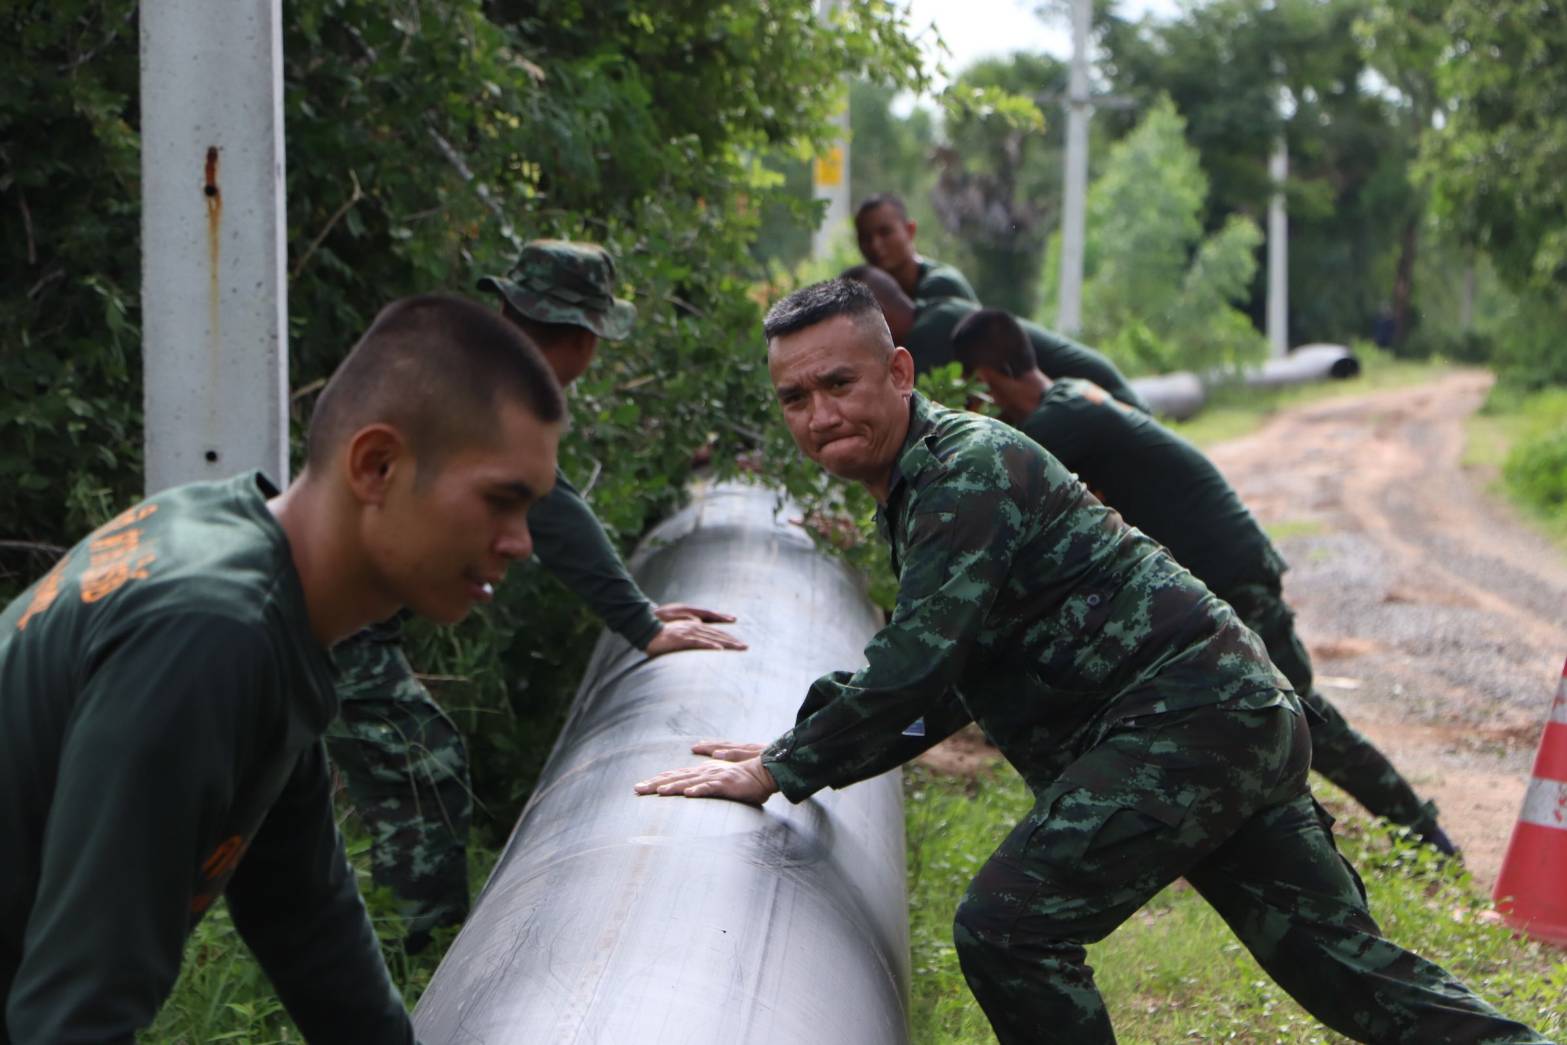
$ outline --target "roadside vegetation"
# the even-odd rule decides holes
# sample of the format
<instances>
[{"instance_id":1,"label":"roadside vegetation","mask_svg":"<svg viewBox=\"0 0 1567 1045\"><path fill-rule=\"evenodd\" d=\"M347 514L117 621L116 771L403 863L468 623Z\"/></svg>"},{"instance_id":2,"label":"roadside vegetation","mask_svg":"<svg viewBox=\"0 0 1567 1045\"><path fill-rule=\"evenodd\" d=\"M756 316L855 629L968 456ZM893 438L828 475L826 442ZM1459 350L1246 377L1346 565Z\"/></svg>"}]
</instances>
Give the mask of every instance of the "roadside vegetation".
<instances>
[{"instance_id":1,"label":"roadside vegetation","mask_svg":"<svg viewBox=\"0 0 1567 1045\"><path fill-rule=\"evenodd\" d=\"M1483 409L1469 423L1465 463L1482 469L1495 488L1519 506L1527 518L1567 551L1567 388L1555 387L1528 392L1503 384L1494 390Z\"/></svg>"}]
</instances>

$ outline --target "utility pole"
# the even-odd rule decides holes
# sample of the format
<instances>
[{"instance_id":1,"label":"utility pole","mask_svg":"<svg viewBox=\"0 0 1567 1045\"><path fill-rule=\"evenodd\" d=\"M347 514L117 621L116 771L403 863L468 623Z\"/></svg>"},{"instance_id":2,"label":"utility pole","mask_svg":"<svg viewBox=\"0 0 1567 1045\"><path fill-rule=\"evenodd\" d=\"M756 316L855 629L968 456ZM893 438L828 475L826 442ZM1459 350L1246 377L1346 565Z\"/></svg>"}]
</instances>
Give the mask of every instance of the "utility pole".
<instances>
[{"instance_id":1,"label":"utility pole","mask_svg":"<svg viewBox=\"0 0 1567 1045\"><path fill-rule=\"evenodd\" d=\"M837 129L835 140L826 153L817 156L813 163L813 197L827 202L821 223L813 234L811 254L814 259L822 259L831 252L834 237L850 217L850 118L849 81L846 76L842 83L843 94L842 107L833 119ZM825 25L829 22L840 0L820 0L817 19Z\"/></svg>"},{"instance_id":2,"label":"utility pole","mask_svg":"<svg viewBox=\"0 0 1567 1045\"><path fill-rule=\"evenodd\" d=\"M1088 121L1094 106L1089 94L1088 37L1092 0L1072 0L1072 45L1067 112L1065 176L1061 230L1061 254L1056 327L1064 334L1076 334L1081 326L1081 298L1085 236L1085 213L1088 160Z\"/></svg>"},{"instance_id":3,"label":"utility pole","mask_svg":"<svg viewBox=\"0 0 1567 1045\"><path fill-rule=\"evenodd\" d=\"M1269 174L1274 186L1274 192L1270 200L1268 222L1268 289L1266 307L1266 331L1272 357L1280 358L1287 354L1289 346L1288 319L1288 229L1284 190L1288 174L1288 153L1285 135L1281 130L1269 164Z\"/></svg>"},{"instance_id":4,"label":"utility pole","mask_svg":"<svg viewBox=\"0 0 1567 1045\"><path fill-rule=\"evenodd\" d=\"M281 487L288 482L288 390L281 0L145 0L140 4L144 391L147 494L185 482L260 469Z\"/></svg>"}]
</instances>

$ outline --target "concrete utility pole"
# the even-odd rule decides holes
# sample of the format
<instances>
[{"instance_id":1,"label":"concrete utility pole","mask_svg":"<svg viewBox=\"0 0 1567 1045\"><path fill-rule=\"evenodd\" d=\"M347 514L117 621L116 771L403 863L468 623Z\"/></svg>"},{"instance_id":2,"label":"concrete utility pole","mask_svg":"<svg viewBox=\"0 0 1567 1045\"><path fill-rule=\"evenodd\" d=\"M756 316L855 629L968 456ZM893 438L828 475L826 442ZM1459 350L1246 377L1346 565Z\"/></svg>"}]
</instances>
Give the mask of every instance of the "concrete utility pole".
<instances>
[{"instance_id":1,"label":"concrete utility pole","mask_svg":"<svg viewBox=\"0 0 1567 1045\"><path fill-rule=\"evenodd\" d=\"M1268 223L1268 290L1266 308L1266 330L1272 357L1279 358L1288 353L1288 230L1284 191L1288 173L1288 153L1285 137L1281 131L1269 165L1269 175L1276 188L1270 200Z\"/></svg>"},{"instance_id":2,"label":"concrete utility pole","mask_svg":"<svg viewBox=\"0 0 1567 1045\"><path fill-rule=\"evenodd\" d=\"M288 481L288 392L281 0L146 0L140 5L143 217L143 326L146 486L148 494L176 484L259 468L281 486Z\"/></svg>"},{"instance_id":3,"label":"concrete utility pole","mask_svg":"<svg viewBox=\"0 0 1567 1045\"><path fill-rule=\"evenodd\" d=\"M1088 38L1092 0L1072 0L1072 52L1067 109L1065 176L1061 230L1061 253L1056 326L1063 334L1075 334L1081 327L1081 298L1085 236L1085 213L1088 160L1088 121L1094 105L1089 93Z\"/></svg>"},{"instance_id":4,"label":"concrete utility pole","mask_svg":"<svg viewBox=\"0 0 1567 1045\"><path fill-rule=\"evenodd\" d=\"M827 204L822 220L812 237L812 258L822 259L830 253L834 237L850 217L850 105L848 93L848 77L843 80L843 106L834 118L838 130L833 144L826 153L816 157L813 163L813 197L818 200L825 200ZM817 19L824 24L828 23L840 0L820 0Z\"/></svg>"}]
</instances>

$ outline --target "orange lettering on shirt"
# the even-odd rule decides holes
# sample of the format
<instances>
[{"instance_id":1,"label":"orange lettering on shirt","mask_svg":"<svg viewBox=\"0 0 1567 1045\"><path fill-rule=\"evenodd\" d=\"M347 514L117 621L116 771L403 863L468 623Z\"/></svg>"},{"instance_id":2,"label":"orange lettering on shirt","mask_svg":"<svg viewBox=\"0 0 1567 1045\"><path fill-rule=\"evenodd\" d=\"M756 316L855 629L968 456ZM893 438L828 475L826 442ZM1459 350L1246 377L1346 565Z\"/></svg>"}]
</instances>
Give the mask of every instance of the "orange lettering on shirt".
<instances>
[{"instance_id":1,"label":"orange lettering on shirt","mask_svg":"<svg viewBox=\"0 0 1567 1045\"><path fill-rule=\"evenodd\" d=\"M237 864L245 848L245 841L242 835L234 835L220 843L202 864L202 871L208 880L217 878L231 871Z\"/></svg>"},{"instance_id":2,"label":"orange lettering on shirt","mask_svg":"<svg viewBox=\"0 0 1567 1045\"><path fill-rule=\"evenodd\" d=\"M126 510L103 525L96 532L100 534L107 534L136 522L141 521L157 511L159 506L155 503L143 503Z\"/></svg>"},{"instance_id":3,"label":"orange lettering on shirt","mask_svg":"<svg viewBox=\"0 0 1567 1045\"><path fill-rule=\"evenodd\" d=\"M32 618L48 610L58 596L63 572L67 559L62 558L45 577L40 580L25 611L18 621L17 630L24 630Z\"/></svg>"},{"instance_id":4,"label":"orange lettering on shirt","mask_svg":"<svg viewBox=\"0 0 1567 1045\"><path fill-rule=\"evenodd\" d=\"M156 554L140 547L142 529L132 528L100 537L91 541L88 547L90 561L80 578L81 598L84 603L93 603L111 595L131 579L145 579L148 575L145 568L156 560Z\"/></svg>"},{"instance_id":5,"label":"orange lettering on shirt","mask_svg":"<svg viewBox=\"0 0 1567 1045\"><path fill-rule=\"evenodd\" d=\"M200 914L206 910L221 891L226 880L238 864L248 845L247 840L241 835L233 835L221 842L202 863L201 870L205 880L203 889L193 897L190 906L191 913Z\"/></svg>"}]
</instances>

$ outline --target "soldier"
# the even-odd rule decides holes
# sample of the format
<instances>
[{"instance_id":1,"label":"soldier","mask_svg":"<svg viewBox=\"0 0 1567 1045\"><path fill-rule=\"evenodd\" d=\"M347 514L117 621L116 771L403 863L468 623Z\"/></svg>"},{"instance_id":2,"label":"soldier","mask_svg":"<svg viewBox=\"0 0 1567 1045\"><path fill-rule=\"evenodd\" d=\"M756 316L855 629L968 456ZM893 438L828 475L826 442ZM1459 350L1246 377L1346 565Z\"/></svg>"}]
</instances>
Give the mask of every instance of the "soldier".
<instances>
[{"instance_id":1,"label":"soldier","mask_svg":"<svg viewBox=\"0 0 1567 1045\"><path fill-rule=\"evenodd\" d=\"M835 476L860 482L874 495L900 587L891 620L866 647L867 667L823 676L811 686L796 725L768 747L707 741L694 749L729 759L657 775L634 786L639 793L762 802L779 790L792 802L884 772L974 719L1029 783L1037 803L978 873L956 914L955 939L966 978L1002 1042L1113 1042L1114 1036L1084 952L1181 875L1215 907L1273 978L1333 1030L1360 1041L1544 1043L1536 1033L1500 1015L1439 968L1381 938L1356 875L1335 849L1327 817L1305 786L1311 750L1299 704L1258 640L1228 608L1151 540L1125 524L1036 443L996 420L938 407L913 393L913 359L893 342L874 299L854 281L839 280L806 288L773 307L766 320L771 378L786 422L801 451Z\"/></svg>"},{"instance_id":2,"label":"soldier","mask_svg":"<svg viewBox=\"0 0 1567 1045\"><path fill-rule=\"evenodd\" d=\"M1445 855L1457 855L1454 845L1438 824L1435 804L1421 801L1392 763L1313 687L1310 658L1293 628L1294 614L1281 596L1281 577L1287 565L1217 468L1195 447L1145 414L1125 408L1092 383L1073 378L1053 381L1036 366L1029 342L1011 314L984 308L965 317L953 332L953 346L966 372L984 382L1003 419L1047 449L1123 519L1157 541L1231 607L1264 642L1273 661L1291 683L1311 718L1312 766L1377 815L1404 826Z\"/></svg>"},{"instance_id":3,"label":"soldier","mask_svg":"<svg viewBox=\"0 0 1567 1045\"><path fill-rule=\"evenodd\" d=\"M341 718L329 734L328 745L354 806L371 837L373 880L393 890L407 922L406 950L415 952L428 945L432 929L461 923L469 907L466 845L473 811L466 750L459 730L416 678L401 648L401 628L394 620L370 629L339 647ZM745 649L743 642L713 624L733 622L733 616L681 603L656 605L638 588L586 500L557 467L553 490L534 507L529 519L535 550L544 567L586 602L608 627L651 656L689 649ZM570 386L589 366L600 338L617 341L628 336L635 318L634 305L614 297L615 267L609 253L596 245L541 240L527 243L507 277L485 276L478 288L499 295L503 314L532 338L562 386Z\"/></svg>"},{"instance_id":4,"label":"soldier","mask_svg":"<svg viewBox=\"0 0 1567 1045\"><path fill-rule=\"evenodd\" d=\"M280 497L260 473L166 490L93 532L0 616L0 957L1 1042L126 1042L151 1021L176 981L185 938L219 895L307 1041L413 1043L413 1029L387 971L336 830L322 731L338 711L329 646L402 605L447 623L461 618L529 547L526 510L551 485L565 402L543 359L516 329L476 304L427 296L395 303L383 311L323 391L309 430L306 470Z\"/></svg>"},{"instance_id":5,"label":"soldier","mask_svg":"<svg viewBox=\"0 0 1567 1045\"><path fill-rule=\"evenodd\" d=\"M917 375L955 361L950 337L958 322L980 307L975 303L954 298L926 301L911 301L887 274L868 266L856 266L844 272L843 276L866 284L880 304L896 344L907 349L913 357ZM1082 377L1091 380L1123 402L1147 414L1149 408L1109 359L1096 351L1028 322L1023 325L1042 368L1064 376Z\"/></svg>"},{"instance_id":6,"label":"soldier","mask_svg":"<svg viewBox=\"0 0 1567 1045\"><path fill-rule=\"evenodd\" d=\"M865 198L856 209L855 224L859 249L867 263L889 273L909 297L924 300L952 297L977 302L977 296L969 283L957 268L919 256L914 245L917 223L910 220L903 198L891 193L881 193Z\"/></svg>"}]
</instances>

